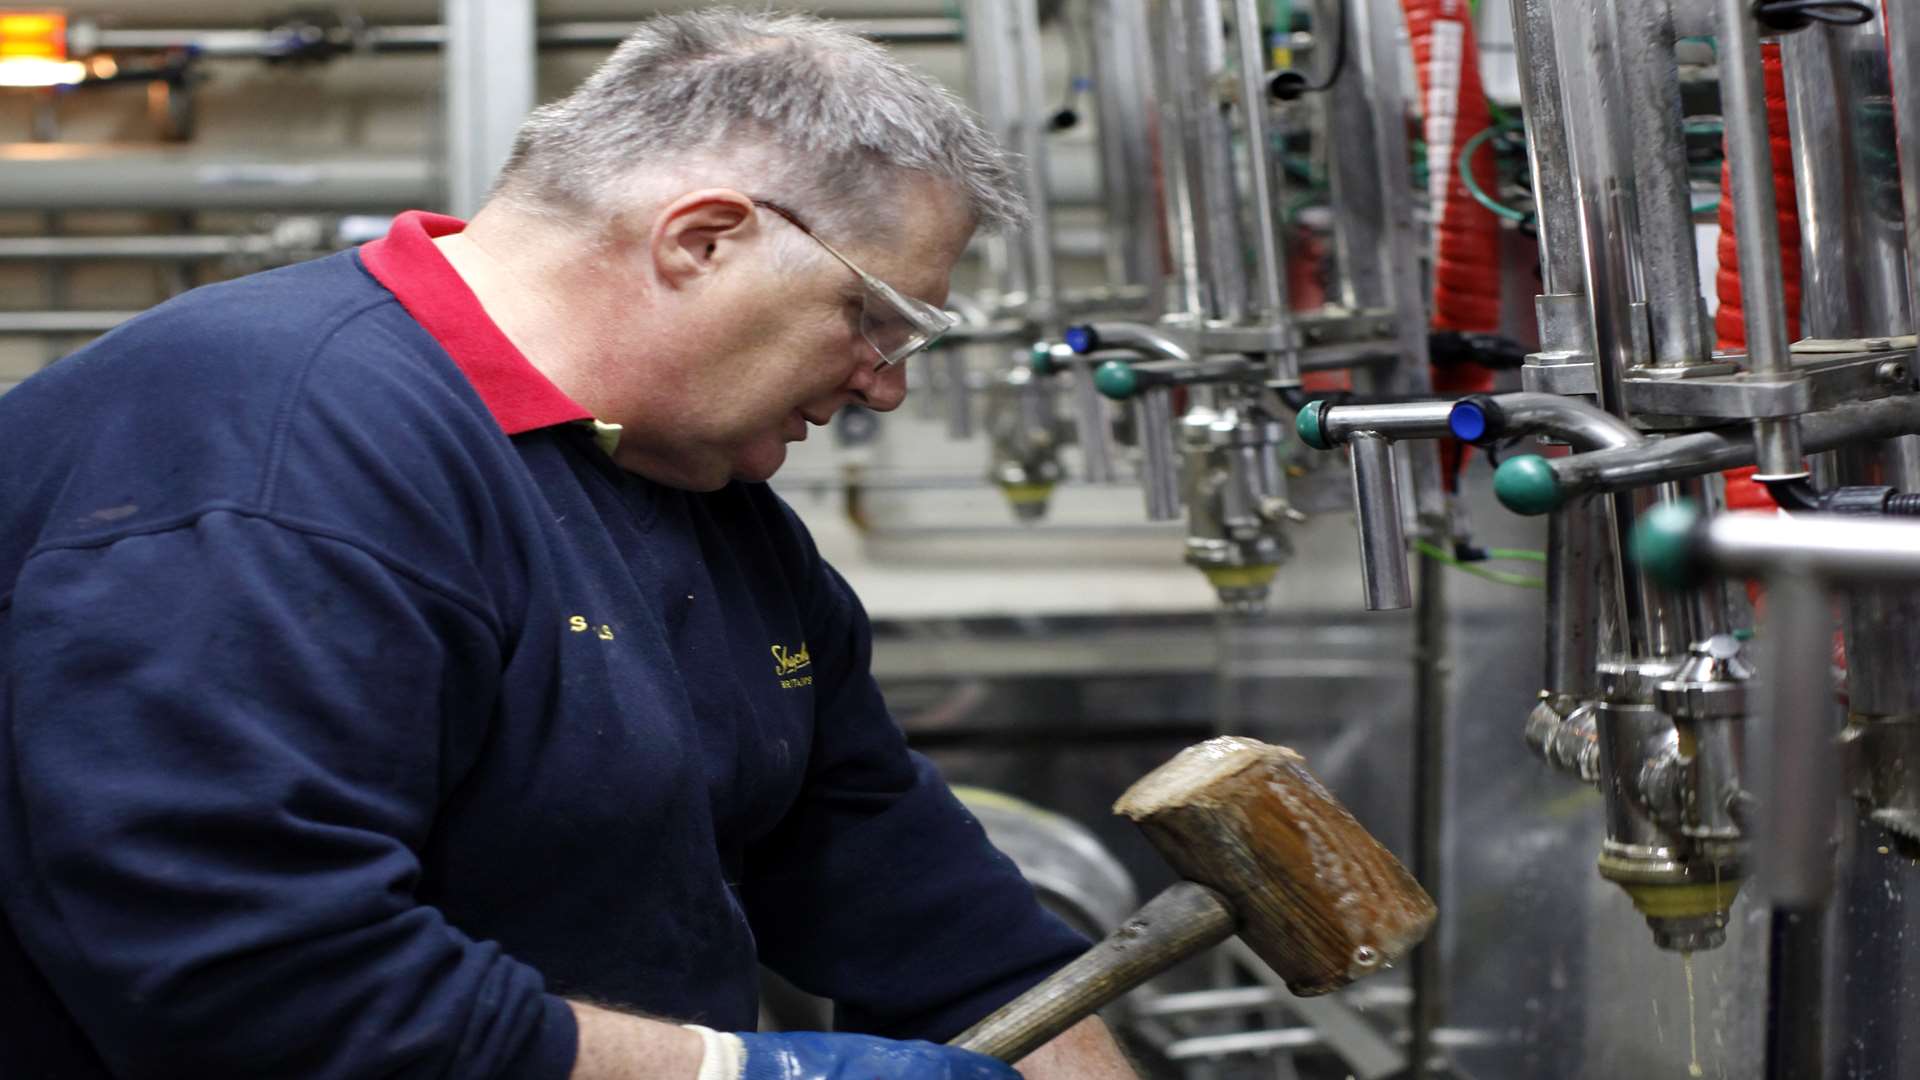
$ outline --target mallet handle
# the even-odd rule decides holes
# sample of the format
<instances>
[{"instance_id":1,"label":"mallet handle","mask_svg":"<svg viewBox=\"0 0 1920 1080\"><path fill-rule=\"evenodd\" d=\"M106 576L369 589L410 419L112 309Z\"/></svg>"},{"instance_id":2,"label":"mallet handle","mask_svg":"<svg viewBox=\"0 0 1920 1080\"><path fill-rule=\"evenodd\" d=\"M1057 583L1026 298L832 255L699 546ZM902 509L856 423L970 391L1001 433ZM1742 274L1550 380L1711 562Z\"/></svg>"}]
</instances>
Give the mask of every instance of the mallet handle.
<instances>
[{"instance_id":1,"label":"mallet handle","mask_svg":"<svg viewBox=\"0 0 1920 1080\"><path fill-rule=\"evenodd\" d=\"M1235 931L1236 916L1221 895L1206 886L1182 881L1166 889L1085 954L958 1036L951 1045L1014 1063L1145 980L1230 936Z\"/></svg>"}]
</instances>

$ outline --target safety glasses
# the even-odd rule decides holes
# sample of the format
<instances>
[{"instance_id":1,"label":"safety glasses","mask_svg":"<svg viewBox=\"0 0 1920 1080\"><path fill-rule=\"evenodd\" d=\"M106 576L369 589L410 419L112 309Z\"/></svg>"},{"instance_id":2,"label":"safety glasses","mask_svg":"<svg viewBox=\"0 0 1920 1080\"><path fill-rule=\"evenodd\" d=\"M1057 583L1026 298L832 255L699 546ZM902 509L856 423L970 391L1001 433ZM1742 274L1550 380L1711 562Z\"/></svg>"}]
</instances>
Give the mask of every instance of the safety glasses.
<instances>
[{"instance_id":1,"label":"safety glasses","mask_svg":"<svg viewBox=\"0 0 1920 1080\"><path fill-rule=\"evenodd\" d=\"M756 199L754 203L786 220L816 242L857 277L864 288L859 332L877 354L876 371L894 365L927 348L955 326L959 320L956 316L935 306L904 294L864 271L816 234L792 212L774 203Z\"/></svg>"}]
</instances>

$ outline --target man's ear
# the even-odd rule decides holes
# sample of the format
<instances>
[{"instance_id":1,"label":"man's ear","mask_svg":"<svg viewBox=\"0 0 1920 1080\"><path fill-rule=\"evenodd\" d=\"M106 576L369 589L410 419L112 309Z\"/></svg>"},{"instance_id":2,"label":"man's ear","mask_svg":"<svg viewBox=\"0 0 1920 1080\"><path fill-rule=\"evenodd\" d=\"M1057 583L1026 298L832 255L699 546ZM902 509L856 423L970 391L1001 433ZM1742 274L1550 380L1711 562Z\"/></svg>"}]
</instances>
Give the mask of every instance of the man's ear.
<instances>
[{"instance_id":1,"label":"man's ear","mask_svg":"<svg viewBox=\"0 0 1920 1080\"><path fill-rule=\"evenodd\" d=\"M734 247L754 234L759 226L752 199L732 189L708 189L687 193L667 203L655 217L649 240L649 252L659 279L669 287L681 287L714 270L732 256Z\"/></svg>"}]
</instances>

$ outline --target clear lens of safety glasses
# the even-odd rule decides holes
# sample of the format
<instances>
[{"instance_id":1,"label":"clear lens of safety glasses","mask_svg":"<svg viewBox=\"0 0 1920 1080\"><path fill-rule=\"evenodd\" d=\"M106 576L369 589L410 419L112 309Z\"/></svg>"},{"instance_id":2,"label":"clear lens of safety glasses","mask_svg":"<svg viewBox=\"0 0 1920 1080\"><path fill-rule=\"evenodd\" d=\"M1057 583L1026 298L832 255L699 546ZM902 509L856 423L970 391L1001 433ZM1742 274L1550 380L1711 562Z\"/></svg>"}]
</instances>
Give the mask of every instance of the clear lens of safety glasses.
<instances>
[{"instance_id":1,"label":"clear lens of safety glasses","mask_svg":"<svg viewBox=\"0 0 1920 1080\"><path fill-rule=\"evenodd\" d=\"M959 320L955 315L920 300L904 295L870 275L860 273L864 288L861 328L864 337L878 355L877 369L893 365L926 348L954 327Z\"/></svg>"}]
</instances>

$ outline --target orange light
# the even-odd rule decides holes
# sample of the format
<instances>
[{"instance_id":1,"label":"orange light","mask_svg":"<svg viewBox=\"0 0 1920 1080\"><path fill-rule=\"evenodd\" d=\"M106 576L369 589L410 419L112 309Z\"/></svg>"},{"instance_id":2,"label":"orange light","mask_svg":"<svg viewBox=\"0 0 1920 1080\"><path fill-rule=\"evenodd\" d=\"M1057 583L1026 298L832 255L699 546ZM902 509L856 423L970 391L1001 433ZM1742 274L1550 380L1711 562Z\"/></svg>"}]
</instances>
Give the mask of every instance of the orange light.
<instances>
[{"instance_id":1,"label":"orange light","mask_svg":"<svg viewBox=\"0 0 1920 1080\"><path fill-rule=\"evenodd\" d=\"M19 58L59 61L67 60L67 18L62 12L0 12L0 60Z\"/></svg>"}]
</instances>

